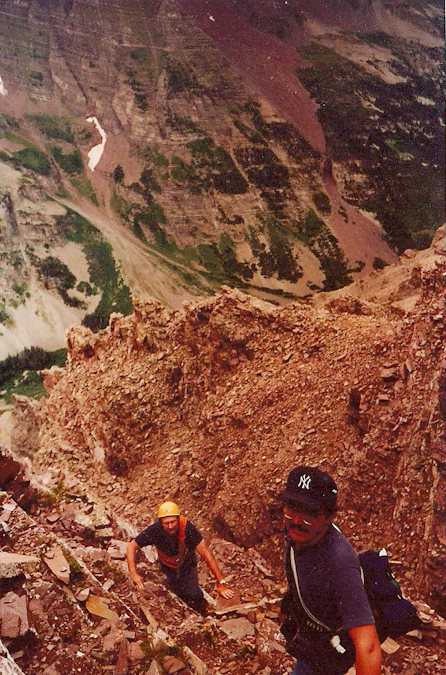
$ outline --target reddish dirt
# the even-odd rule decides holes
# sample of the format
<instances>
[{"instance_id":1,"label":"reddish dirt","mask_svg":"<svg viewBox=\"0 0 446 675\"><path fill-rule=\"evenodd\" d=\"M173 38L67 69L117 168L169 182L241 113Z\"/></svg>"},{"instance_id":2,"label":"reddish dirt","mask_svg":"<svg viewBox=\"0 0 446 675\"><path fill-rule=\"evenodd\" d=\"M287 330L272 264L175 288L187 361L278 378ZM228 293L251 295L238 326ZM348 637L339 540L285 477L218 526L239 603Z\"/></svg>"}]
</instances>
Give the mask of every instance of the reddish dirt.
<instances>
[{"instance_id":1,"label":"reddish dirt","mask_svg":"<svg viewBox=\"0 0 446 675\"><path fill-rule=\"evenodd\" d=\"M182 8L205 33L209 35L232 65L245 76L246 80L274 104L284 117L294 124L303 137L319 152L325 153L325 141L324 134L316 115L316 106L295 75L296 68L304 66L304 62L299 58L294 49L285 43L251 26L233 9L217 1L209 2L201 0L181 0L179 4Z\"/></svg>"}]
</instances>

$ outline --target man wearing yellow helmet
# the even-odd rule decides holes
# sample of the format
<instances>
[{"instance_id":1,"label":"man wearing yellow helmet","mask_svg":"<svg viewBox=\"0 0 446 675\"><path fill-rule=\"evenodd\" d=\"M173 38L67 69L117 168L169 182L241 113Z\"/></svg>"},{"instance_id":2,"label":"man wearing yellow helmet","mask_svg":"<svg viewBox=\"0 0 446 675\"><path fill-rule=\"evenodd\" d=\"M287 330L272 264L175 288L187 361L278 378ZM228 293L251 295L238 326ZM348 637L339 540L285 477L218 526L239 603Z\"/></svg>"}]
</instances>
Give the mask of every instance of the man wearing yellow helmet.
<instances>
[{"instance_id":1,"label":"man wearing yellow helmet","mask_svg":"<svg viewBox=\"0 0 446 675\"><path fill-rule=\"evenodd\" d=\"M159 565L166 577L167 585L170 589L191 606L201 612L205 612L206 603L198 583L198 576L196 552L202 557L217 580L216 591L225 598L233 598L234 592L227 587L216 561L197 528L184 517L180 515L177 505L173 502L167 501L160 505L158 512L158 519L144 530L127 545L126 555L130 576L139 590L144 590L143 580L136 570L135 557L137 549L153 544L157 550Z\"/></svg>"}]
</instances>

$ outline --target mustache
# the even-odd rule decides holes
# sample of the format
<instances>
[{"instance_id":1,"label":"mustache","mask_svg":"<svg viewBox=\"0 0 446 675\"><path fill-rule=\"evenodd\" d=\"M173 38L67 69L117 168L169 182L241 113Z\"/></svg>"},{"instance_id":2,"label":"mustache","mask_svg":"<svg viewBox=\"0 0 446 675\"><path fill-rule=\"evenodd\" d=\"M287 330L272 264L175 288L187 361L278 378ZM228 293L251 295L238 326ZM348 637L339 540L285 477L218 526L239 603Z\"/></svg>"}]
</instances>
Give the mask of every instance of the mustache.
<instances>
[{"instance_id":1,"label":"mustache","mask_svg":"<svg viewBox=\"0 0 446 675\"><path fill-rule=\"evenodd\" d=\"M309 529L299 524L290 524L285 527L285 530L288 531L294 529L303 533L307 534L309 533Z\"/></svg>"}]
</instances>

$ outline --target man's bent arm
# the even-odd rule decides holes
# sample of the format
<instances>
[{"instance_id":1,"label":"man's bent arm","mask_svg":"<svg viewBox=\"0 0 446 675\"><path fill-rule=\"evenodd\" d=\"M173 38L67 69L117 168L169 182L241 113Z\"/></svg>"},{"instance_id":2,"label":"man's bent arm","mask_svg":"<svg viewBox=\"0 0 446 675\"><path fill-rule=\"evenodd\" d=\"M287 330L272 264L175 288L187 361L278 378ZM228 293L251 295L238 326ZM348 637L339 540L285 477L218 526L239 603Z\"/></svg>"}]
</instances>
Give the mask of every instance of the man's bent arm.
<instances>
[{"instance_id":1,"label":"man's bent arm","mask_svg":"<svg viewBox=\"0 0 446 675\"><path fill-rule=\"evenodd\" d=\"M228 599L234 596L234 590L227 588L220 570L216 561L203 538L194 550L203 558L217 581L216 589L219 594Z\"/></svg>"},{"instance_id":2,"label":"man's bent arm","mask_svg":"<svg viewBox=\"0 0 446 675\"><path fill-rule=\"evenodd\" d=\"M143 580L136 570L135 555L139 547L135 540L133 540L127 545L126 552L126 558L130 576L139 590L144 590Z\"/></svg>"},{"instance_id":3,"label":"man's bent arm","mask_svg":"<svg viewBox=\"0 0 446 675\"><path fill-rule=\"evenodd\" d=\"M355 649L355 659L356 675L380 675L381 671L381 650L374 624L354 627L348 631L354 643Z\"/></svg>"}]
</instances>

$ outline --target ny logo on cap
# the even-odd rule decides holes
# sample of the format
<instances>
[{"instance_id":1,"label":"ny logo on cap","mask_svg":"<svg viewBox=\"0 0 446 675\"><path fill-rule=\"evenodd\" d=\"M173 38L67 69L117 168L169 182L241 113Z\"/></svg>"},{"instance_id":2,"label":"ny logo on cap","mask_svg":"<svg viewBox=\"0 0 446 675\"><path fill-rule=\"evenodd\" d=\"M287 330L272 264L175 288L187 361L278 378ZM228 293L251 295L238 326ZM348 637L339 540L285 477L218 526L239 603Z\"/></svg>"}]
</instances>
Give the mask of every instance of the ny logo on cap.
<instances>
[{"instance_id":1,"label":"ny logo on cap","mask_svg":"<svg viewBox=\"0 0 446 675\"><path fill-rule=\"evenodd\" d=\"M300 478L298 486L300 488L306 489L310 489L311 478L308 474L303 474Z\"/></svg>"}]
</instances>

